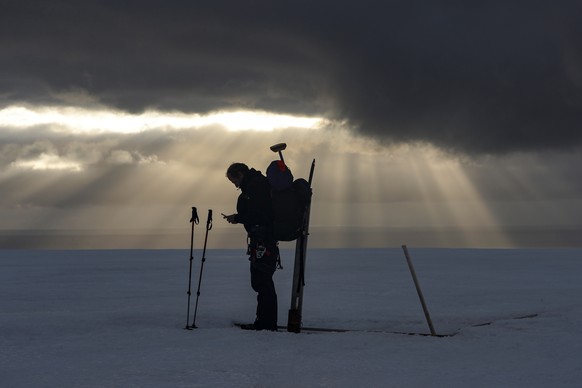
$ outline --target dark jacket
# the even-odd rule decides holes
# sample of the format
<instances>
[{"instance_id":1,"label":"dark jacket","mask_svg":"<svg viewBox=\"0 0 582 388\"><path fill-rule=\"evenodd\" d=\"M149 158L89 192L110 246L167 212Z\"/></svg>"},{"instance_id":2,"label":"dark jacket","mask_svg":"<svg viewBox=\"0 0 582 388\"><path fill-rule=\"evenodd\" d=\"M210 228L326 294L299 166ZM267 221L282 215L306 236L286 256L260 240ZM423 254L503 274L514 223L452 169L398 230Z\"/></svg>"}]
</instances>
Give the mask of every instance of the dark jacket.
<instances>
[{"instance_id":1,"label":"dark jacket","mask_svg":"<svg viewBox=\"0 0 582 388\"><path fill-rule=\"evenodd\" d=\"M237 203L237 214L234 220L238 223L242 223L249 234L261 226L270 235L272 234L273 216L270 185L267 179L261 172L251 168L245 175L240 187L242 192L239 196Z\"/></svg>"}]
</instances>

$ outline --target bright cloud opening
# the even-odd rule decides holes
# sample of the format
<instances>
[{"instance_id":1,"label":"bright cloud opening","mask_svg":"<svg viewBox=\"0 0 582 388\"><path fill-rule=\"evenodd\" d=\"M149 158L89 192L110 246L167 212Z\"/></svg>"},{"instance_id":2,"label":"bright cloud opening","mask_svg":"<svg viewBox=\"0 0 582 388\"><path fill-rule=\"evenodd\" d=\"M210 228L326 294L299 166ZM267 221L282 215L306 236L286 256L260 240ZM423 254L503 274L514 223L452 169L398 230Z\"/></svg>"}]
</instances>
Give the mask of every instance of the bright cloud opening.
<instances>
[{"instance_id":1,"label":"bright cloud opening","mask_svg":"<svg viewBox=\"0 0 582 388\"><path fill-rule=\"evenodd\" d=\"M0 127L17 128L26 128L45 125L52 125L55 129L78 134L111 132L118 133L137 133L159 128L180 130L178 129L198 128L219 125L230 131L252 130L257 131L270 131L287 128L317 129L325 125L326 120L322 118L276 114L262 111L223 111L211 113L206 115L171 112L148 111L140 114L131 114L120 111L106 110L95 110L73 107L33 107L11 106L0 110Z\"/></svg>"},{"instance_id":2,"label":"bright cloud opening","mask_svg":"<svg viewBox=\"0 0 582 388\"><path fill-rule=\"evenodd\" d=\"M34 159L20 160L11 163L11 166L15 168L22 169L42 171L47 170L58 170L78 172L82 170L83 168L81 164L77 162L65 159L55 154L43 153Z\"/></svg>"}]
</instances>

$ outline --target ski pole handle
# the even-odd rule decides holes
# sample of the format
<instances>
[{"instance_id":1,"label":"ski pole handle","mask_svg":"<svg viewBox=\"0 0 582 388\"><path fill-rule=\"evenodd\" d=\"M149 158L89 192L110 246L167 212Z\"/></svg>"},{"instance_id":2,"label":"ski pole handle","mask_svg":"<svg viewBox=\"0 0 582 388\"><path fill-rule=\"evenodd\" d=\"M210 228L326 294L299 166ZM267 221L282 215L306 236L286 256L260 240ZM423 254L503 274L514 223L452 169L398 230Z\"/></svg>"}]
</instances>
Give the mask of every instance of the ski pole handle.
<instances>
[{"instance_id":1,"label":"ski pole handle","mask_svg":"<svg viewBox=\"0 0 582 388\"><path fill-rule=\"evenodd\" d=\"M212 228L212 209L209 209L208 214L207 223L207 227L206 225L207 230L211 230Z\"/></svg>"},{"instance_id":2,"label":"ski pole handle","mask_svg":"<svg viewBox=\"0 0 582 388\"><path fill-rule=\"evenodd\" d=\"M189 222L192 223L198 224L199 222L198 214L197 213L197 209L196 207L192 207L192 214L191 218Z\"/></svg>"}]
</instances>

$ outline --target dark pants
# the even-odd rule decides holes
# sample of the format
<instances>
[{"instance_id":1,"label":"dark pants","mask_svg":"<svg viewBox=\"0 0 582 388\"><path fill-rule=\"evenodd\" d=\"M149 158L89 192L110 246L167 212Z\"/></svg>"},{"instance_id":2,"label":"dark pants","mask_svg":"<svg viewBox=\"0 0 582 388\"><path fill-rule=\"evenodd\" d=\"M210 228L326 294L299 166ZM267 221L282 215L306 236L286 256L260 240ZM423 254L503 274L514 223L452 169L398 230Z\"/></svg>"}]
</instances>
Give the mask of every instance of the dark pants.
<instances>
[{"instance_id":1,"label":"dark pants","mask_svg":"<svg viewBox=\"0 0 582 388\"><path fill-rule=\"evenodd\" d=\"M257 292L257 303L255 327L259 329L272 330L276 330L277 326L277 314L278 310L277 301L277 295L272 277L276 269L276 265L279 252L276 244L266 244L266 251L261 255L256 253L256 246L252 247L250 260L251 284L254 291Z\"/></svg>"}]
</instances>

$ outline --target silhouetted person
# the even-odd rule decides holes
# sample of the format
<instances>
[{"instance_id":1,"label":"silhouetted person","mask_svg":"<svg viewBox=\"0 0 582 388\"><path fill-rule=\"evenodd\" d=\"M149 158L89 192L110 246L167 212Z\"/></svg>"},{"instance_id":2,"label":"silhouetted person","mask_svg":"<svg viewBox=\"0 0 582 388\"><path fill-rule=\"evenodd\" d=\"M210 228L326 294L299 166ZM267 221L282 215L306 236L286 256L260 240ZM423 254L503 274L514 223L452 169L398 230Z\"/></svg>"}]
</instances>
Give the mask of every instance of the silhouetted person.
<instances>
[{"instance_id":1,"label":"silhouetted person","mask_svg":"<svg viewBox=\"0 0 582 388\"><path fill-rule=\"evenodd\" d=\"M257 292L257 300L256 319L253 324L243 325L244 329L261 330L277 330L277 297L272 277L275 271L279 254L278 243L273 236L273 215L270 188L267 178L258 171L242 163L233 163L228 169L226 173L227 178L241 191L237 201L237 213L223 217L231 224L243 224L248 236L248 253L250 262L251 284L253 290Z\"/></svg>"}]
</instances>

